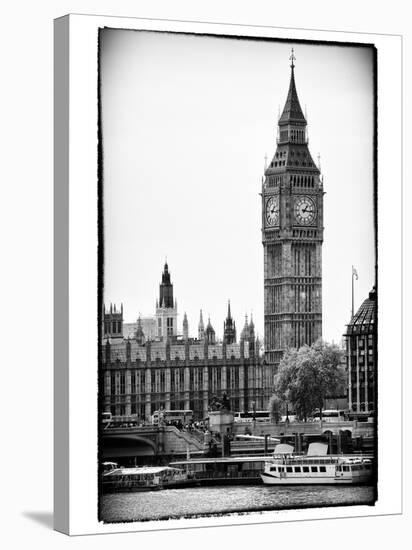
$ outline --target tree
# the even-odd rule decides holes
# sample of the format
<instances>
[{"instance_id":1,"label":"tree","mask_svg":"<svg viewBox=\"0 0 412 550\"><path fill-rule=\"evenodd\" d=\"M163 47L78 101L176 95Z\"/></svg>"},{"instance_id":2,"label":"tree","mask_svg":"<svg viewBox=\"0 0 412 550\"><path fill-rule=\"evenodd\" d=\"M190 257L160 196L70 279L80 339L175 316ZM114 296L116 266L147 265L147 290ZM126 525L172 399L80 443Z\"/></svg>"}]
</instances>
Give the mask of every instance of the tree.
<instances>
[{"instance_id":1,"label":"tree","mask_svg":"<svg viewBox=\"0 0 412 550\"><path fill-rule=\"evenodd\" d=\"M343 351L336 345L317 340L312 346L304 345L298 350L293 349L286 351L279 365L278 373L275 378L275 395L283 401L291 404L300 418L306 419L314 409L318 408L320 412L320 418L322 418L322 411L325 398L342 391L342 388L345 384L345 373L341 366L341 362Z\"/></svg>"}]
</instances>

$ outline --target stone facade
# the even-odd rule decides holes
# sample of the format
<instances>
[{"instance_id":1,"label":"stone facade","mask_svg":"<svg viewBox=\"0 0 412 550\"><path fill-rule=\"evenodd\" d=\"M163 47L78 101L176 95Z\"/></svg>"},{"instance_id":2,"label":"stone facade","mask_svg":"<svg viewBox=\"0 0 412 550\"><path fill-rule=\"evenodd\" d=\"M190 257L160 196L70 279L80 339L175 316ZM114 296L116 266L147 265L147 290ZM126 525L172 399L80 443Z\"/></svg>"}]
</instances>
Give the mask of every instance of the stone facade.
<instances>
[{"instance_id":1,"label":"stone facade","mask_svg":"<svg viewBox=\"0 0 412 550\"><path fill-rule=\"evenodd\" d=\"M310 345L322 335L322 253L323 231L323 183L319 168L313 162L308 146L306 119L302 112L296 90L294 72L294 57L292 52L291 75L289 91L283 112L278 121L277 148L272 160L266 168L262 184L262 236L264 251L264 295L265 353L266 361L276 368L287 347L298 348L304 344Z\"/></svg>"},{"instance_id":2,"label":"stone facade","mask_svg":"<svg viewBox=\"0 0 412 550\"><path fill-rule=\"evenodd\" d=\"M104 410L115 415L136 415L143 420L150 420L151 414L162 407L166 410L192 409L196 419L205 418L208 414L209 403L213 395L221 399L227 393L232 411L244 411L251 410L252 402L256 403L256 409L265 410L272 392L273 372L255 349L255 342L243 340L239 343L229 344L220 342L210 345L206 340L202 342L192 339L186 340L148 341L141 345L135 340L106 339L102 346L101 361Z\"/></svg>"},{"instance_id":3,"label":"stone facade","mask_svg":"<svg viewBox=\"0 0 412 550\"><path fill-rule=\"evenodd\" d=\"M235 325L228 306L228 316L225 322L224 341L218 341L210 320L205 329L201 312L197 339L189 338L189 328L186 313L183 320L183 335L177 334L177 305L173 298L173 288L165 265L160 291L160 299L156 305L156 324L159 330L154 337L146 334L141 318L137 320L136 329L125 338L119 331L123 325L123 309L120 314L114 305L105 312L103 322L105 328L100 361L104 411L117 415L137 415L139 419L149 421L153 412L162 408L166 410L193 410L196 419L204 419L208 414L209 403L213 396L220 398L226 393L233 411L249 411L254 401L258 409L263 410L267 408L273 385L273 369L266 364L260 352L260 343L255 336L253 320L246 322L239 343L237 343Z\"/></svg>"}]
</instances>

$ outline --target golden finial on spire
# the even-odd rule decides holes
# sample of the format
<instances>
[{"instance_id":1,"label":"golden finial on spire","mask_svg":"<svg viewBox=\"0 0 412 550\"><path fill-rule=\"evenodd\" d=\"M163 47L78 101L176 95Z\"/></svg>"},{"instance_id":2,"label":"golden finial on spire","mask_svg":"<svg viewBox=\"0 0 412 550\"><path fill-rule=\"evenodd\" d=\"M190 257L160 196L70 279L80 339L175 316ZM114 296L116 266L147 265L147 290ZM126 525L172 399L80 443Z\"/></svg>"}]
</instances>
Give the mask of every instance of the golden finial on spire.
<instances>
[{"instance_id":1,"label":"golden finial on spire","mask_svg":"<svg viewBox=\"0 0 412 550\"><path fill-rule=\"evenodd\" d=\"M294 48L291 48L291 54L289 58L291 62L291 65L290 65L292 69L293 69L295 65L294 64L294 60L295 62L296 58L294 54Z\"/></svg>"}]
</instances>

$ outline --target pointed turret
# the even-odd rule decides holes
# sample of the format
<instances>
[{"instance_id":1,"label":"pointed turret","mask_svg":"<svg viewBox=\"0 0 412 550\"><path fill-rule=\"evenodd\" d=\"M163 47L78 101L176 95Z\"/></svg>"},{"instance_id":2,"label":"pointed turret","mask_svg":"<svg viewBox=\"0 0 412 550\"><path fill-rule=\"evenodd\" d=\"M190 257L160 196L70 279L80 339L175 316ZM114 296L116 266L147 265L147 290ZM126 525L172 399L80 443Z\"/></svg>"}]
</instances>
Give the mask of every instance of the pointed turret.
<instances>
[{"instance_id":1,"label":"pointed turret","mask_svg":"<svg viewBox=\"0 0 412 550\"><path fill-rule=\"evenodd\" d=\"M254 339L255 337L255 328L253 320L252 314L251 312L249 327L249 337L250 339Z\"/></svg>"},{"instance_id":2,"label":"pointed turret","mask_svg":"<svg viewBox=\"0 0 412 550\"><path fill-rule=\"evenodd\" d=\"M265 170L265 186L278 187L281 180L280 175L287 173L292 173L291 180L289 176L285 181L290 181L293 187L298 186L306 188L316 188L319 184L319 177L320 171L314 162L309 151L306 128L307 122L300 105L296 87L294 68L295 57L292 48L291 61L291 74L288 94L282 114L278 121L278 131L277 148L274 157ZM305 172L305 177L300 176L301 172Z\"/></svg>"},{"instance_id":3,"label":"pointed turret","mask_svg":"<svg viewBox=\"0 0 412 550\"><path fill-rule=\"evenodd\" d=\"M226 344L236 343L236 327L231 315L230 300L228 302L228 308L227 317L225 321L224 320L223 339Z\"/></svg>"},{"instance_id":4,"label":"pointed turret","mask_svg":"<svg viewBox=\"0 0 412 550\"><path fill-rule=\"evenodd\" d=\"M106 308L104 308L103 329L103 337L116 338L123 338L123 307L120 311L116 309L116 305L111 303L110 308L108 312L106 312Z\"/></svg>"},{"instance_id":5,"label":"pointed turret","mask_svg":"<svg viewBox=\"0 0 412 550\"><path fill-rule=\"evenodd\" d=\"M198 328L198 339L201 341L205 340L204 339L204 335L205 335L203 318L202 314L202 310L200 310L200 316Z\"/></svg>"},{"instance_id":6,"label":"pointed turret","mask_svg":"<svg viewBox=\"0 0 412 550\"><path fill-rule=\"evenodd\" d=\"M215 342L215 331L212 326L210 320L210 316L209 316L205 334L207 343L210 344L214 344Z\"/></svg>"},{"instance_id":7,"label":"pointed turret","mask_svg":"<svg viewBox=\"0 0 412 550\"><path fill-rule=\"evenodd\" d=\"M249 330L248 317L246 313L245 318L245 323L241 333L241 340L247 340L249 337Z\"/></svg>"},{"instance_id":8,"label":"pointed turret","mask_svg":"<svg viewBox=\"0 0 412 550\"><path fill-rule=\"evenodd\" d=\"M141 319L140 314L139 317L137 321L137 326L135 334L135 338L138 344L141 345L144 343L145 339L145 337L144 332L142 328Z\"/></svg>"},{"instance_id":9,"label":"pointed turret","mask_svg":"<svg viewBox=\"0 0 412 550\"><path fill-rule=\"evenodd\" d=\"M164 269L162 275L162 281L160 285L160 294L159 299L160 307L167 308L174 308L173 293L173 285L171 282L170 274L168 270L168 263L164 263Z\"/></svg>"},{"instance_id":10,"label":"pointed turret","mask_svg":"<svg viewBox=\"0 0 412 550\"><path fill-rule=\"evenodd\" d=\"M294 70L295 65L294 64L295 58L294 51L292 47L290 59L291 61L291 72L289 88L287 97L285 105L281 116L278 122L279 126L286 125L292 123L298 123L306 125L306 120L302 110L300 104L297 93L295 81Z\"/></svg>"},{"instance_id":11,"label":"pointed turret","mask_svg":"<svg viewBox=\"0 0 412 550\"><path fill-rule=\"evenodd\" d=\"M172 339L177 336L177 303L173 298L173 286L170 275L167 260L164 265L161 282L159 286L159 299L156 305L156 322L157 338L165 340L168 338Z\"/></svg>"},{"instance_id":12,"label":"pointed turret","mask_svg":"<svg viewBox=\"0 0 412 550\"><path fill-rule=\"evenodd\" d=\"M249 351L250 355L253 355L255 352L255 328L252 315L251 313L250 322L248 327L248 331Z\"/></svg>"},{"instance_id":13,"label":"pointed turret","mask_svg":"<svg viewBox=\"0 0 412 550\"><path fill-rule=\"evenodd\" d=\"M183 336L184 340L188 340L189 336L189 332L188 323L186 312L184 313L183 326Z\"/></svg>"},{"instance_id":14,"label":"pointed turret","mask_svg":"<svg viewBox=\"0 0 412 550\"><path fill-rule=\"evenodd\" d=\"M255 349L255 353L258 358L260 356L260 352L261 344L258 334L256 338Z\"/></svg>"}]
</instances>

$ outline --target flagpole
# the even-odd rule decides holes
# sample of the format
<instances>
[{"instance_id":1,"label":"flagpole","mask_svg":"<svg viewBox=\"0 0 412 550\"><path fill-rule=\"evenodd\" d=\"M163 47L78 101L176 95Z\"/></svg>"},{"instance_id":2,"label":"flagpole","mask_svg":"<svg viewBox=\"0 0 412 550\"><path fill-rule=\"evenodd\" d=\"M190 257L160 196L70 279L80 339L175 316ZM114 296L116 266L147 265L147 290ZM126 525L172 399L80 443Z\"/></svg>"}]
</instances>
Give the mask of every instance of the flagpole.
<instances>
[{"instance_id":1,"label":"flagpole","mask_svg":"<svg viewBox=\"0 0 412 550\"><path fill-rule=\"evenodd\" d=\"M351 318L353 318L354 314L354 269L352 264L352 307L351 314L352 312Z\"/></svg>"}]
</instances>

